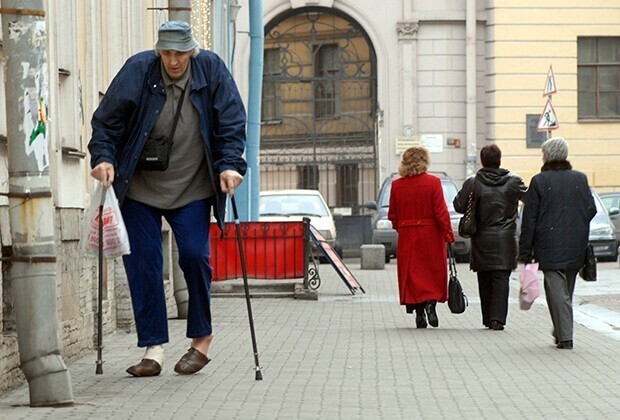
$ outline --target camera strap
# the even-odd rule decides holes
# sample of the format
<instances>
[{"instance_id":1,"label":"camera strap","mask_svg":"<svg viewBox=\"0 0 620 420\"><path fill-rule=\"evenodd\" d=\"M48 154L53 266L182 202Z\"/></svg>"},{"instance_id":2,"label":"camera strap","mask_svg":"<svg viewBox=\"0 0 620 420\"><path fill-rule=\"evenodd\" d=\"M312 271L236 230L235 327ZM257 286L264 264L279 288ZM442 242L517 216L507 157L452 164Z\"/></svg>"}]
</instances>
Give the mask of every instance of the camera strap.
<instances>
[{"instance_id":1,"label":"camera strap","mask_svg":"<svg viewBox=\"0 0 620 420\"><path fill-rule=\"evenodd\" d=\"M176 128L180 115L187 86L182 89L182 92L177 105L177 109L174 118L173 123L169 137L168 137L171 143L173 143L173 138Z\"/></svg>"}]
</instances>

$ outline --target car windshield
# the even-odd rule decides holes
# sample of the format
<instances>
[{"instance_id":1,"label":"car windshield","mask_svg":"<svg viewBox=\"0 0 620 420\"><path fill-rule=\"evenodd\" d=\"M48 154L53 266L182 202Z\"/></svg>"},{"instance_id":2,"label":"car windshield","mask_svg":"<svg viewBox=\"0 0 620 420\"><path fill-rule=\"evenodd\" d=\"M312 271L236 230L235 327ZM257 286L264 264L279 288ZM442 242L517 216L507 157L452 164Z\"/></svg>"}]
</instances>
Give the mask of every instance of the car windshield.
<instances>
[{"instance_id":1,"label":"car windshield","mask_svg":"<svg viewBox=\"0 0 620 420\"><path fill-rule=\"evenodd\" d=\"M444 180L442 184L444 195L445 200L449 207L452 206L453 201L456 196L458 192L458 188L453 182ZM390 181L385 184L383 193L380 198L379 206L385 208L389 207L389 202L392 182Z\"/></svg>"},{"instance_id":2,"label":"car windshield","mask_svg":"<svg viewBox=\"0 0 620 420\"><path fill-rule=\"evenodd\" d=\"M385 208L389 207L389 202L392 183L391 181L385 184L383 193L382 194L380 198L380 204L379 202L380 207L385 207Z\"/></svg>"},{"instance_id":3,"label":"car windshield","mask_svg":"<svg viewBox=\"0 0 620 420\"><path fill-rule=\"evenodd\" d=\"M605 196L600 196L601 200L603 203L608 212L609 211L613 208L620 208L620 195L607 195Z\"/></svg>"},{"instance_id":4,"label":"car windshield","mask_svg":"<svg viewBox=\"0 0 620 420\"><path fill-rule=\"evenodd\" d=\"M609 225L610 223L608 219L608 213L597 194L593 192L593 196L596 206L597 213L591 221L592 224L601 225Z\"/></svg>"},{"instance_id":5,"label":"car windshield","mask_svg":"<svg viewBox=\"0 0 620 420\"><path fill-rule=\"evenodd\" d=\"M452 204L454 199L458 193L458 189L456 185L452 182L447 181L443 181L442 184L444 195L446 202L447 203L451 205Z\"/></svg>"},{"instance_id":6,"label":"car windshield","mask_svg":"<svg viewBox=\"0 0 620 420\"><path fill-rule=\"evenodd\" d=\"M320 197L321 196L308 194L284 194L280 195L268 195L260 196L259 201L259 216L266 216L304 215L321 217L325 217L329 216L328 211Z\"/></svg>"}]
</instances>

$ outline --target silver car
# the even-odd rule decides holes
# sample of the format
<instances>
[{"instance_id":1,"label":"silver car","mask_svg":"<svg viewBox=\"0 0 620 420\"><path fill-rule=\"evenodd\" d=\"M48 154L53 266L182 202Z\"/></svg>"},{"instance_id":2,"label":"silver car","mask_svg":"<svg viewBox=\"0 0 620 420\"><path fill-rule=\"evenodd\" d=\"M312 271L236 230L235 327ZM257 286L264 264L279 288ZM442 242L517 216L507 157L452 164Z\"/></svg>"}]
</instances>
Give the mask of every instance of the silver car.
<instances>
[{"instance_id":1,"label":"silver car","mask_svg":"<svg viewBox=\"0 0 620 420\"><path fill-rule=\"evenodd\" d=\"M600 193L599 196L602 202L609 214L610 218L614 225L616 233L616 241L620 246L620 192L612 192L610 193Z\"/></svg>"},{"instance_id":2,"label":"silver car","mask_svg":"<svg viewBox=\"0 0 620 420\"><path fill-rule=\"evenodd\" d=\"M378 244L384 244L386 252L386 262L390 262L392 256L396 257L398 241L398 236L387 216L389 208L389 203L392 181L398 178L398 174L394 173L385 179L380 190L376 201L370 201L364 206L375 211L372 218L373 238L373 243ZM458 192L458 187L444 172L430 172L441 179L444 195L450 214L451 223L455 236L455 242L453 245L457 262L468 262L471 244L469 239L458 236L458 224L462 215L454 210L453 201Z\"/></svg>"},{"instance_id":3,"label":"silver car","mask_svg":"<svg viewBox=\"0 0 620 420\"><path fill-rule=\"evenodd\" d=\"M614 212L608 211L597 193L592 189L592 194L596 205L597 213L590 223L590 228L589 241L593 248L594 254L598 261L616 262L618 258L618 245L616 237L616 229L611 219L610 215L618 217L618 209Z\"/></svg>"}]
</instances>

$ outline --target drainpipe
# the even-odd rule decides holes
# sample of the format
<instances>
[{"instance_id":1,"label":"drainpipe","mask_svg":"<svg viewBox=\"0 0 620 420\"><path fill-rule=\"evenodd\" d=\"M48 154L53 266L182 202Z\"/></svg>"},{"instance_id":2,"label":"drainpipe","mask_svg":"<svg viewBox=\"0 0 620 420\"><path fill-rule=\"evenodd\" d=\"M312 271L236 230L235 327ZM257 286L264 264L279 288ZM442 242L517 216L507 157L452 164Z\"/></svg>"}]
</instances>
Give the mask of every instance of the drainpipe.
<instances>
[{"instance_id":1,"label":"drainpipe","mask_svg":"<svg viewBox=\"0 0 620 420\"><path fill-rule=\"evenodd\" d=\"M260 187L260 175L259 158L260 150L261 106L263 66L264 42L263 0L251 0L249 6L250 30L249 94L248 105L247 138L246 156L249 176L246 180L249 191L249 202L242 206L242 219L253 221L258 221L258 207Z\"/></svg>"},{"instance_id":2,"label":"drainpipe","mask_svg":"<svg viewBox=\"0 0 620 420\"><path fill-rule=\"evenodd\" d=\"M466 178L474 175L477 150L477 121L476 106L477 100L476 61L476 0L467 0L466 9L466 127L467 147Z\"/></svg>"},{"instance_id":3,"label":"drainpipe","mask_svg":"<svg viewBox=\"0 0 620 420\"><path fill-rule=\"evenodd\" d=\"M61 344L58 321L54 213L50 178L47 116L49 79L47 66L45 13L42 0L2 0L2 24L5 55L8 59L6 67L6 102L9 179L9 210L13 249L8 274L11 279L21 368L28 382L31 406L60 406L73 404L72 386L68 370L60 354Z\"/></svg>"},{"instance_id":4,"label":"drainpipe","mask_svg":"<svg viewBox=\"0 0 620 420\"><path fill-rule=\"evenodd\" d=\"M169 0L169 20L178 20L185 21L191 24L191 0Z\"/></svg>"},{"instance_id":5,"label":"drainpipe","mask_svg":"<svg viewBox=\"0 0 620 420\"><path fill-rule=\"evenodd\" d=\"M171 245L172 277L174 296L177 307L177 317L180 319L187 319L188 313L188 305L189 295L183 271L180 267L179 262L179 254L176 239L173 239ZM169 0L169 19L185 21L191 24L191 0Z\"/></svg>"},{"instance_id":6,"label":"drainpipe","mask_svg":"<svg viewBox=\"0 0 620 420\"><path fill-rule=\"evenodd\" d=\"M213 19L211 35L212 33L212 41L213 49L220 57L224 57L224 37L223 14L223 0L212 0L211 12Z\"/></svg>"}]
</instances>

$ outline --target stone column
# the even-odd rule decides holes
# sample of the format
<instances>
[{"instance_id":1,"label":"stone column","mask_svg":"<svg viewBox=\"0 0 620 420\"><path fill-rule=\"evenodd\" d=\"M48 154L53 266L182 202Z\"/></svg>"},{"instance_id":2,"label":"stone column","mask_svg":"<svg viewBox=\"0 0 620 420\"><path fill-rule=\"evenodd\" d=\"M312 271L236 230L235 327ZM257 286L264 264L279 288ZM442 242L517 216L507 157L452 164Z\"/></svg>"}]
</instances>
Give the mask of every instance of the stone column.
<instances>
[{"instance_id":1,"label":"stone column","mask_svg":"<svg viewBox=\"0 0 620 420\"><path fill-rule=\"evenodd\" d=\"M411 21L407 22L397 22L396 29L398 36L398 65L399 81L398 92L400 93L399 102L399 136L413 137L414 135L418 135L417 110L417 34L419 26L417 22Z\"/></svg>"}]
</instances>

